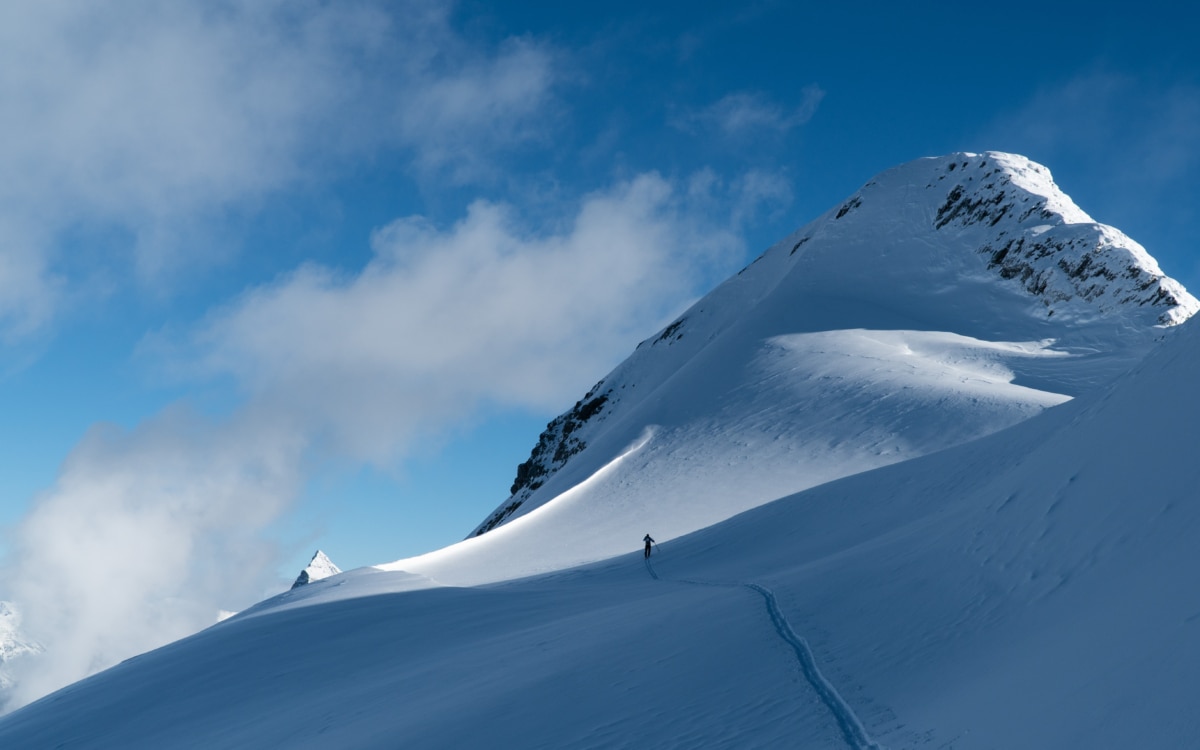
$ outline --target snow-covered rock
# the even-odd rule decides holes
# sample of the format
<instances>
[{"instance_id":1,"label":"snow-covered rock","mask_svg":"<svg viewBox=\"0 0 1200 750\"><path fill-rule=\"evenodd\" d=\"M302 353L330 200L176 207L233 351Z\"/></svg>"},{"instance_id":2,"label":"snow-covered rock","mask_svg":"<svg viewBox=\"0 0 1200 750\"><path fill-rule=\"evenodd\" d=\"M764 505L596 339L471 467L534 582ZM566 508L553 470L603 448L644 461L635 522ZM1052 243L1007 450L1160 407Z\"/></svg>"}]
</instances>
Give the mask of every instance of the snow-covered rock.
<instances>
[{"instance_id":1,"label":"snow-covered rock","mask_svg":"<svg viewBox=\"0 0 1200 750\"><path fill-rule=\"evenodd\" d=\"M323 551L317 550L310 562L300 573L291 588L302 586L338 574L342 572Z\"/></svg>"}]
</instances>

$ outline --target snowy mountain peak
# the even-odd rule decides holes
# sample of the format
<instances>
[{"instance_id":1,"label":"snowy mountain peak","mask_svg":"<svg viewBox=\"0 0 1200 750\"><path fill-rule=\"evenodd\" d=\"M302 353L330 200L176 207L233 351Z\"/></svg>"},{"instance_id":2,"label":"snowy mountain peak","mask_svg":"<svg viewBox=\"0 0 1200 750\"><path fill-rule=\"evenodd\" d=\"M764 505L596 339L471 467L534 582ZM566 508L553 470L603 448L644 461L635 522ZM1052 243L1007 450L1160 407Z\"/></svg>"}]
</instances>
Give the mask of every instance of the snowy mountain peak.
<instances>
[{"instance_id":1,"label":"snowy mountain peak","mask_svg":"<svg viewBox=\"0 0 1200 750\"><path fill-rule=\"evenodd\" d=\"M919 159L881 173L844 201L773 247L638 347L570 409L549 423L517 473L508 498L471 533L479 537L560 497L588 494L577 489L637 445L664 488L640 505L618 492L611 499L625 510L669 524L688 516L691 529L805 486L946 448L1022 421L1041 410L1110 381L1145 355L1163 326L1178 325L1200 309L1200 302L1162 271L1143 247L1115 228L1096 222L1056 185L1048 169L1021 156L990 151ZM730 500L700 512L686 496L710 490L714 483L725 487ZM703 444L707 464L677 478L678 463Z\"/></svg>"},{"instance_id":2,"label":"snowy mountain peak","mask_svg":"<svg viewBox=\"0 0 1200 750\"><path fill-rule=\"evenodd\" d=\"M928 241L910 261L918 265L932 261L934 268L951 260L943 252L933 251L928 258L920 257L938 245L965 245L975 257L961 257L953 264L962 281L977 274L994 277L1016 286L1041 303L1045 317L1061 314L1087 319L1116 316L1156 325L1176 325L1200 310L1200 303L1177 282L1165 276L1149 253L1139 244L1115 228L1096 222L1056 185L1048 168L1017 155L989 151L983 154L959 153L943 157L920 159L880 174L838 207L803 231L792 249L818 238L841 239L858 232L874 237L882 227ZM889 256L885 248L875 248L878 259Z\"/></svg>"},{"instance_id":3,"label":"snowy mountain peak","mask_svg":"<svg viewBox=\"0 0 1200 750\"><path fill-rule=\"evenodd\" d=\"M291 588L295 588L310 583L338 574L342 572L323 551L317 550L307 567L302 570Z\"/></svg>"}]
</instances>

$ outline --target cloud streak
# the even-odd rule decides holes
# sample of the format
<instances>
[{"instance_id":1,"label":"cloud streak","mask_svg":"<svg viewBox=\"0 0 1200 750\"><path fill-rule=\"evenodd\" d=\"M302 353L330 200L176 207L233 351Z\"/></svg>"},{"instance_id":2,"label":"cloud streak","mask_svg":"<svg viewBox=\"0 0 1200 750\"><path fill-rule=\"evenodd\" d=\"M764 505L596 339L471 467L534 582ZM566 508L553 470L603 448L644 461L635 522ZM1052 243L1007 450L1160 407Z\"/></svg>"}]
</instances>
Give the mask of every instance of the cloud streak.
<instances>
[{"instance_id":1,"label":"cloud streak","mask_svg":"<svg viewBox=\"0 0 1200 750\"><path fill-rule=\"evenodd\" d=\"M815 85L810 85L801 90L801 102L793 107L783 107L759 92L735 92L727 95L700 111L688 113L674 119L672 124L678 128L690 132L714 131L728 138L739 138L765 134L782 135L809 122L816 112L825 93L821 88Z\"/></svg>"}]
</instances>

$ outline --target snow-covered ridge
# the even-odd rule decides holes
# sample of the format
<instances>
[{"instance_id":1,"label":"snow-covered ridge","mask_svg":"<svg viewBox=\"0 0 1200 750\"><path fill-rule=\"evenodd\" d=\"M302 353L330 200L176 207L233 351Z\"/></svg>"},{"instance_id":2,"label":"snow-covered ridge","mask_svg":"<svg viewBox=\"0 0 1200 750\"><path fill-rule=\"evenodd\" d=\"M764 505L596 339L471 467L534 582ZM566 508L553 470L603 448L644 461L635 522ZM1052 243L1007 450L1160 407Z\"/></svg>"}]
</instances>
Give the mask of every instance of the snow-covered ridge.
<instances>
[{"instance_id":1,"label":"snow-covered ridge","mask_svg":"<svg viewBox=\"0 0 1200 750\"><path fill-rule=\"evenodd\" d=\"M1104 382L1142 356L1159 327L1179 324L1200 309L1200 302L1164 273L1143 247L1113 227L1097 223L1058 188L1047 168L1018 155L991 152L920 159L881 173L842 203L773 247L655 335L639 344L632 356L594 386L575 406L548 424L526 462L519 467L508 498L471 533L477 536L524 514L567 487L565 482L542 488L604 434L623 431L626 444L646 424L628 424L639 410L662 408L658 401L678 398L659 389L677 387L682 371L707 358L729 337L747 337L764 342L775 336L844 330L898 329L949 333L994 343L1054 342L1060 352L1080 355L1068 363L1046 358L1008 364L1022 381L1053 393L1073 395ZM694 398L724 399L715 391ZM945 447L932 443L915 451Z\"/></svg>"}]
</instances>

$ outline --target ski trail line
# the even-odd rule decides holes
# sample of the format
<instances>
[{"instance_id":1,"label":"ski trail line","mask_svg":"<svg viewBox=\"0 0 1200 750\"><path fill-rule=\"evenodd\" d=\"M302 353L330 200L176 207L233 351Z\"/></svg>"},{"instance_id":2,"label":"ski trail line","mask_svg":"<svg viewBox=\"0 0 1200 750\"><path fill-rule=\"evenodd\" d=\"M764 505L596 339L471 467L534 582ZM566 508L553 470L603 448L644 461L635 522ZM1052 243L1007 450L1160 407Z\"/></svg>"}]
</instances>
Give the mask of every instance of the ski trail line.
<instances>
[{"instance_id":1,"label":"ski trail line","mask_svg":"<svg viewBox=\"0 0 1200 750\"><path fill-rule=\"evenodd\" d=\"M762 595L773 623L779 635L793 647L807 680L834 715L849 745L857 750L883 750L871 738L853 710L820 671L807 641L795 632L781 610L773 591L756 583L745 583L746 587Z\"/></svg>"},{"instance_id":2,"label":"ski trail line","mask_svg":"<svg viewBox=\"0 0 1200 750\"><path fill-rule=\"evenodd\" d=\"M679 580L674 582L692 585L720 587L744 587L762 596L766 604L768 613L778 635L792 647L806 680L833 715L848 745L856 750L885 750L882 746L874 742L853 709L820 671L810 646L792 627L780 607L777 598L771 589L756 583L729 583ZM645 566L653 580L660 580L649 559L645 558Z\"/></svg>"}]
</instances>

